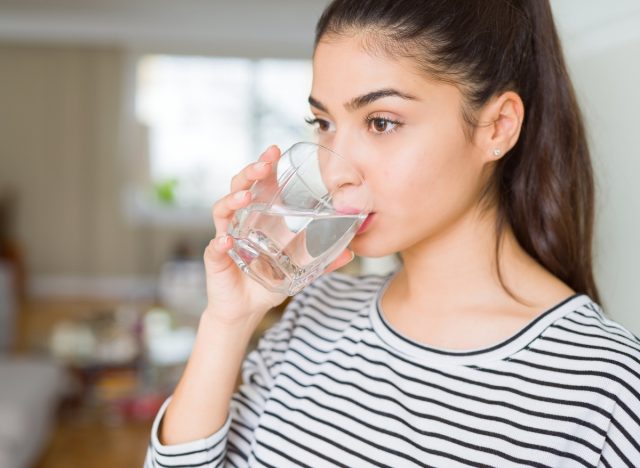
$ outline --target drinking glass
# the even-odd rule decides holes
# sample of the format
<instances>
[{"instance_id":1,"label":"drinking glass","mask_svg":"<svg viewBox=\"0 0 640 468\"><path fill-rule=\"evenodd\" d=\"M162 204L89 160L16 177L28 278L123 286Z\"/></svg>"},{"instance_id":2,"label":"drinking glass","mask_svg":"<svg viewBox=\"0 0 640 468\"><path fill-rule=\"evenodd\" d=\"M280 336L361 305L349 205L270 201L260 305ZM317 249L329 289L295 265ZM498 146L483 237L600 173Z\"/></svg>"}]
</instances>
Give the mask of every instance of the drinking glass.
<instances>
[{"instance_id":1,"label":"drinking glass","mask_svg":"<svg viewBox=\"0 0 640 468\"><path fill-rule=\"evenodd\" d=\"M266 178L256 181L250 189L252 200L249 206L236 211L229 225L228 232L234 239L234 246L228 253L241 270L270 290L289 295L294 295L322 274L327 267L349 244L370 211L371 197L362 176L350 162L324 146L308 142L298 142L283 153Z\"/></svg>"}]
</instances>

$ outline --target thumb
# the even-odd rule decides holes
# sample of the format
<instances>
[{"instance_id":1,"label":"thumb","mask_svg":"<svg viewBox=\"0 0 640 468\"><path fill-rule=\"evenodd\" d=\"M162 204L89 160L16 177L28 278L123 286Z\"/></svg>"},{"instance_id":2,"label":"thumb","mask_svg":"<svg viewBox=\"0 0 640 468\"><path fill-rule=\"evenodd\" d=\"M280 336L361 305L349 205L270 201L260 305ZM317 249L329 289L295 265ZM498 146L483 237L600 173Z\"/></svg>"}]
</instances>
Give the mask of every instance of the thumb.
<instances>
[{"instance_id":1,"label":"thumb","mask_svg":"<svg viewBox=\"0 0 640 468\"><path fill-rule=\"evenodd\" d=\"M325 273L328 273L344 266L349 263L355 258L355 254L351 251L346 249L325 269Z\"/></svg>"}]
</instances>

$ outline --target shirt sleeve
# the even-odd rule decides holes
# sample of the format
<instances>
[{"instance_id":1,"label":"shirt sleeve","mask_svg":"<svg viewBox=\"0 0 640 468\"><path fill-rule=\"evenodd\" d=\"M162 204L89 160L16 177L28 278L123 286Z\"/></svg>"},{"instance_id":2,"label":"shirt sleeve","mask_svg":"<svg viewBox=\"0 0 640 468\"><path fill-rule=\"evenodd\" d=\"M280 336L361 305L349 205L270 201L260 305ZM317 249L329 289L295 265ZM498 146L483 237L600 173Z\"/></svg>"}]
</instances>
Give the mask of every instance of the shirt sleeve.
<instances>
[{"instance_id":1,"label":"shirt sleeve","mask_svg":"<svg viewBox=\"0 0 640 468\"><path fill-rule=\"evenodd\" d=\"M637 467L640 463L640 393L640 373L635 373L635 378L629 378L629 387L625 387L618 395L618 401L614 408L601 455L599 467ZM640 372L640 364L635 368ZM636 353L640 358L640 352Z\"/></svg>"},{"instance_id":2,"label":"shirt sleeve","mask_svg":"<svg viewBox=\"0 0 640 468\"><path fill-rule=\"evenodd\" d=\"M151 436L144 464L145 468L190 466L195 467L220 467L229 466L242 467L247 466L254 438L253 433L257 425L276 376L279 372L280 366L292 335L292 331L301 307L304 292L297 295L287 306L280 320L269 329L260 339L255 350L249 352L242 365L242 383L231 399L228 418L219 430L205 438L184 443L164 446L158 439L158 428L171 397L166 400L156 416L152 428Z\"/></svg>"}]
</instances>

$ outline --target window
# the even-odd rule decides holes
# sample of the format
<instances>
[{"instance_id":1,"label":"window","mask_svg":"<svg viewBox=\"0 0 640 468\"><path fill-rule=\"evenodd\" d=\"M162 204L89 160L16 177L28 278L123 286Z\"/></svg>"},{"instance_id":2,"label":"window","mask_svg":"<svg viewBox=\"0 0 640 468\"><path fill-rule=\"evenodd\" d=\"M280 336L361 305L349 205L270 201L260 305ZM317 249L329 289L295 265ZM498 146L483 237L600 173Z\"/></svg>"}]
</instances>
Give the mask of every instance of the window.
<instances>
[{"instance_id":1,"label":"window","mask_svg":"<svg viewBox=\"0 0 640 468\"><path fill-rule=\"evenodd\" d=\"M295 142L314 139L313 131L304 121L304 117L309 115L307 100L311 87L311 65L309 60L292 60L195 57L189 56L146 55L138 61L136 75L136 117L142 129L144 151L148 159L146 180L135 188L137 203L146 213L164 213L164 217L182 217L187 212L203 214L205 222L210 222L209 210L215 201L228 192L230 178L245 165L255 160L269 144L277 144L283 151Z\"/></svg>"}]
</instances>

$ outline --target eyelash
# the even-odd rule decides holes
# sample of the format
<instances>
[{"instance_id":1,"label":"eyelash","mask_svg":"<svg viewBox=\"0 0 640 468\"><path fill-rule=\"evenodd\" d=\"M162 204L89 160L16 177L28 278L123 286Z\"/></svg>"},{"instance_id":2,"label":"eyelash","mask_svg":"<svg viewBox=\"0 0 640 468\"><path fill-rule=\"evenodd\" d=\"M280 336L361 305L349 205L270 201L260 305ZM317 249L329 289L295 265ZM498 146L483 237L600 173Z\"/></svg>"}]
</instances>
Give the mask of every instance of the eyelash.
<instances>
[{"instance_id":1,"label":"eyelash","mask_svg":"<svg viewBox=\"0 0 640 468\"><path fill-rule=\"evenodd\" d=\"M372 132L376 135L387 135L393 133L399 129L403 124L402 122L379 116L374 115L372 116L368 116L364 119L364 123L368 126L375 121L382 121L394 125L394 127L388 130L381 132ZM313 125L325 123L329 123L326 120L317 118L305 118L305 120L309 125ZM320 127L315 130L321 132Z\"/></svg>"},{"instance_id":2,"label":"eyelash","mask_svg":"<svg viewBox=\"0 0 640 468\"><path fill-rule=\"evenodd\" d=\"M326 122L325 120L316 118L314 118L308 117L304 119L306 123L313 126L322 122ZM316 130L318 130L317 128Z\"/></svg>"}]
</instances>

